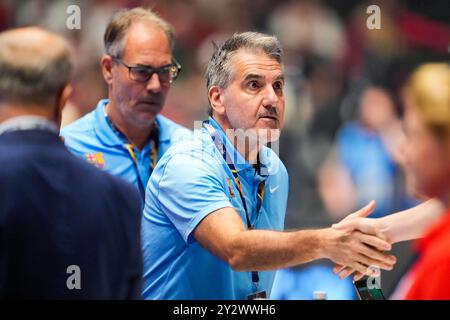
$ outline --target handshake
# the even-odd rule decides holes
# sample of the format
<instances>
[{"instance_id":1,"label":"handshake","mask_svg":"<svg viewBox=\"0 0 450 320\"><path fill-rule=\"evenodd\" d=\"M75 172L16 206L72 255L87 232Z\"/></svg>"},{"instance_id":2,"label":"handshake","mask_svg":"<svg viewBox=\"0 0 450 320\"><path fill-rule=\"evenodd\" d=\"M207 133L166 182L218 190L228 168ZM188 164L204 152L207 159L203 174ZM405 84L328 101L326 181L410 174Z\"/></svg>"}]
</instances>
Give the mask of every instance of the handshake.
<instances>
[{"instance_id":1,"label":"handshake","mask_svg":"<svg viewBox=\"0 0 450 320\"><path fill-rule=\"evenodd\" d=\"M390 239L386 235L386 227L381 223L380 219L375 219L365 218L375 209L375 202L371 201L368 205L357 211L349 215L338 223L333 225L331 228L323 229L324 233L322 239L325 241L323 245L323 256L331 260L336 264L333 270L342 280L355 272L353 280L357 281L364 276L378 276L377 270L381 269L388 270L392 270L396 260L394 256L384 253L392 248Z\"/></svg>"}]
</instances>

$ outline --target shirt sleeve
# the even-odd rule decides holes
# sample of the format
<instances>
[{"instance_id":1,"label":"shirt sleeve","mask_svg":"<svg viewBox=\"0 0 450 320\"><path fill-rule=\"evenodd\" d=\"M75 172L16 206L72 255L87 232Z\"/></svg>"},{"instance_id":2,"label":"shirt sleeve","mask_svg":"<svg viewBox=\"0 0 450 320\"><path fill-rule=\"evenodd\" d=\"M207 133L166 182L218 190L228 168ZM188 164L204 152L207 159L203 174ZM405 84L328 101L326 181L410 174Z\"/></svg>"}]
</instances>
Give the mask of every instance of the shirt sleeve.
<instances>
[{"instance_id":1,"label":"shirt sleeve","mask_svg":"<svg viewBox=\"0 0 450 320\"><path fill-rule=\"evenodd\" d=\"M186 243L190 243L195 240L190 235L199 223L210 213L225 207L233 207L225 191L224 183L221 177L221 173L224 166L212 157L204 154L200 157L190 154L177 154L168 160L160 179L157 188L158 192L157 197L157 201L163 213L165 214L182 236Z\"/></svg>"}]
</instances>

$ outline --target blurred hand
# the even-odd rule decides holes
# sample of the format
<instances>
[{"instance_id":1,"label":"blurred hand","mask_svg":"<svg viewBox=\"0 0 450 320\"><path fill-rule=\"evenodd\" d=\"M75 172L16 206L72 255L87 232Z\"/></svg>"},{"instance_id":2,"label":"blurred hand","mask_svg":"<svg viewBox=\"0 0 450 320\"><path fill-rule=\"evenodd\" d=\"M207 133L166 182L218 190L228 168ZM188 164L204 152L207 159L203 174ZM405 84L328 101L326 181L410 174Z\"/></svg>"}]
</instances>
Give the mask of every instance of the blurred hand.
<instances>
[{"instance_id":1,"label":"blurred hand","mask_svg":"<svg viewBox=\"0 0 450 320\"><path fill-rule=\"evenodd\" d=\"M366 218L366 216L372 212L375 207L375 202L371 201L367 206L363 208L356 212L349 215L338 223L332 225L333 229L350 232L357 231L361 232L365 234L375 236L386 241L386 242L390 244L389 240L386 236L384 232L385 228L379 219L374 219ZM356 271L356 272L353 278L354 281L360 280L365 274L364 273L353 268L348 267L338 264L333 268L333 272L337 273L341 279L344 279ZM389 249L385 249L390 251L390 246Z\"/></svg>"},{"instance_id":2,"label":"blurred hand","mask_svg":"<svg viewBox=\"0 0 450 320\"><path fill-rule=\"evenodd\" d=\"M391 249L391 245L386 241L375 236L365 234L358 231L343 231L330 228L323 230L323 236L322 238L325 257L342 266L348 267L365 275L372 276L375 269L379 268L386 270L391 270L396 261L395 257L384 253L383 251Z\"/></svg>"}]
</instances>

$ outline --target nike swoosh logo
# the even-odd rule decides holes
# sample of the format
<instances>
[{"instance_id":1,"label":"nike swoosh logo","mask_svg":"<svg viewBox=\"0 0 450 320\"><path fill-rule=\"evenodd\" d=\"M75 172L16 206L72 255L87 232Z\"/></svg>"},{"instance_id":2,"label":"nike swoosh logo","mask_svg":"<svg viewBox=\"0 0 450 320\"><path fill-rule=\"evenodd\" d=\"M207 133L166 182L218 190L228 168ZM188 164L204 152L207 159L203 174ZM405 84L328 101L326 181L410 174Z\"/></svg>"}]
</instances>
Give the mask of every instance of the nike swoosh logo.
<instances>
[{"instance_id":1,"label":"nike swoosh logo","mask_svg":"<svg viewBox=\"0 0 450 320\"><path fill-rule=\"evenodd\" d=\"M279 187L279 185L273 188L269 187L270 194L271 193L272 193L276 191Z\"/></svg>"}]
</instances>

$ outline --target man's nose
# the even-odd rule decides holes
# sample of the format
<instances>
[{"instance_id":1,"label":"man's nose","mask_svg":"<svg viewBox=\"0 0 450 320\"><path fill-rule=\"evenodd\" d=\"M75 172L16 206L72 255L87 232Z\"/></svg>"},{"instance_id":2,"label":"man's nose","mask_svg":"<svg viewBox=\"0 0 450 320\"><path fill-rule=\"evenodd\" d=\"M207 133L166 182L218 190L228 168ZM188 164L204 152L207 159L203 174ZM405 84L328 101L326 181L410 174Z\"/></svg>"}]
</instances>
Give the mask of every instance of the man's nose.
<instances>
[{"instance_id":1,"label":"man's nose","mask_svg":"<svg viewBox=\"0 0 450 320\"><path fill-rule=\"evenodd\" d=\"M278 103L280 98L277 94L272 86L268 85L264 91L263 105L266 106L277 106Z\"/></svg>"},{"instance_id":2,"label":"man's nose","mask_svg":"<svg viewBox=\"0 0 450 320\"><path fill-rule=\"evenodd\" d=\"M147 82L147 83L146 87L147 91L155 92L159 92L161 89L161 84L158 73L154 72L156 73L153 73Z\"/></svg>"}]
</instances>

